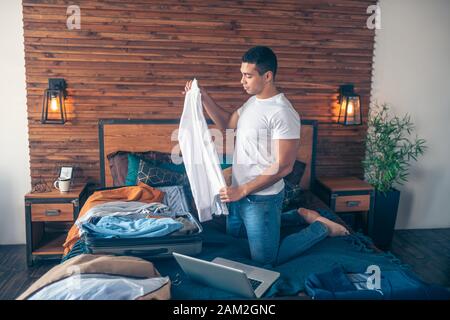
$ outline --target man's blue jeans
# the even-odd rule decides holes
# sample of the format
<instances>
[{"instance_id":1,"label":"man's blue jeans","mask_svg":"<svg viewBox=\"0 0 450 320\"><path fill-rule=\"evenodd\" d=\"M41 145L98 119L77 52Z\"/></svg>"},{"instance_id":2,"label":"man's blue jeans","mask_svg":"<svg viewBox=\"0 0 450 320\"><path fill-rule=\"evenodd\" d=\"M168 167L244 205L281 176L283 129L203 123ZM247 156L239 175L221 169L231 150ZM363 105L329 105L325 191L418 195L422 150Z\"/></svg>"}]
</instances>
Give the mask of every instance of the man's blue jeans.
<instances>
[{"instance_id":1,"label":"man's blue jeans","mask_svg":"<svg viewBox=\"0 0 450 320\"><path fill-rule=\"evenodd\" d=\"M317 221L296 233L291 234L284 238L280 246L280 230L282 222L282 215L285 222L297 220L297 222L307 224L295 209L281 214L284 195L284 188L281 192L275 195L249 195L236 202L231 202L229 208L229 214L227 217L227 233L236 237L245 237L245 232L247 235L252 259L265 265L277 265L285 262L299 255L312 246L323 239L328 236L328 228L322 223Z\"/></svg>"}]
</instances>

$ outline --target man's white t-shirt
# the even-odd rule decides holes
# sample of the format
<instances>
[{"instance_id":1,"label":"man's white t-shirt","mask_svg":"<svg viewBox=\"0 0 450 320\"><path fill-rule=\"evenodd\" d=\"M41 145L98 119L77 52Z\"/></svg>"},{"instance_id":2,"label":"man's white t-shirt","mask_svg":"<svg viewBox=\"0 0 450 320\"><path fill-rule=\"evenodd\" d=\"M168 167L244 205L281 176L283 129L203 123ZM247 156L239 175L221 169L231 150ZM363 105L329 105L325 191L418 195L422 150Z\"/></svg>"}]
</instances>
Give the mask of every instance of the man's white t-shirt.
<instances>
[{"instance_id":1,"label":"man's white t-shirt","mask_svg":"<svg viewBox=\"0 0 450 320\"><path fill-rule=\"evenodd\" d=\"M276 158L275 152L271 152L274 148L274 140L279 139L300 139L300 116L283 93L281 93L266 99L260 99L255 96L250 97L246 103L237 110L239 117L236 130L236 140L233 158L232 181L233 186L242 185L254 179L260 175L275 162ZM284 181L281 179L269 187L251 194L260 195L271 195L279 193L284 187Z\"/></svg>"}]
</instances>

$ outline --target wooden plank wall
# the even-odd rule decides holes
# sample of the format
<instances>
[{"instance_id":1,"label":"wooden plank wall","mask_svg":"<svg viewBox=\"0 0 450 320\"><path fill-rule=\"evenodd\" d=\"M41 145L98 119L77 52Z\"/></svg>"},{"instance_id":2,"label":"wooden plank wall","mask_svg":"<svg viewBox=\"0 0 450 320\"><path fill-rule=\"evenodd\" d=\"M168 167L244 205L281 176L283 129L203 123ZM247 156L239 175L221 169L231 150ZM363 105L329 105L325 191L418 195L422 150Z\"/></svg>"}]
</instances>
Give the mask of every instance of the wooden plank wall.
<instances>
[{"instance_id":1,"label":"wooden plank wall","mask_svg":"<svg viewBox=\"0 0 450 320\"><path fill-rule=\"evenodd\" d=\"M356 90L362 97L363 113L366 118L370 95L374 32L366 27L367 7L376 0L286 0L274 1L240 0L222 1L166 0L161 2L146 0L23 0L28 120L32 183L41 180L53 181L59 165L72 165L78 168L78 179L99 181L98 118L180 118L184 99L181 94L185 81L195 76L217 101L230 111L238 107L248 98L240 84L240 66L242 54L253 45L268 45L276 52L279 61L278 84L304 119L315 119L319 121L317 160L317 174L332 176L351 175L362 176L361 160L364 154L364 137L367 126L343 127L336 124L337 104L337 91L340 84L354 82ZM50 77L64 77L68 84L68 122L64 126L39 124L43 92ZM67 6L77 4L81 11L81 30L67 30Z\"/></svg>"}]
</instances>

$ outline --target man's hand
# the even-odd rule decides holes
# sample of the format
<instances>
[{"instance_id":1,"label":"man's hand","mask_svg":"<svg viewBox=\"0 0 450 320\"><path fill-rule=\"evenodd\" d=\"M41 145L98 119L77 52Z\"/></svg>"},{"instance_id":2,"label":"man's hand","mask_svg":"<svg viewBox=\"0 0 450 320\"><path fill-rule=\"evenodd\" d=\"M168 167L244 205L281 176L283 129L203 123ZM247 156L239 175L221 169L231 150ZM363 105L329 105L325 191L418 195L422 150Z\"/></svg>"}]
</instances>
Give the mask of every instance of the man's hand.
<instances>
[{"instance_id":1,"label":"man's hand","mask_svg":"<svg viewBox=\"0 0 450 320\"><path fill-rule=\"evenodd\" d=\"M193 80L190 80L186 82L184 91L181 93L184 95L191 89L192 83Z\"/></svg>"},{"instance_id":2,"label":"man's hand","mask_svg":"<svg viewBox=\"0 0 450 320\"><path fill-rule=\"evenodd\" d=\"M184 95L191 89L193 80L190 80L186 82L184 91L181 93ZM205 89L199 86L200 93L203 95L207 95L207 93Z\"/></svg>"},{"instance_id":3,"label":"man's hand","mask_svg":"<svg viewBox=\"0 0 450 320\"><path fill-rule=\"evenodd\" d=\"M238 186L236 187L227 187L221 188L219 192L221 201L224 202L232 202L237 201L241 199L247 195L246 192L245 188L242 186Z\"/></svg>"}]
</instances>

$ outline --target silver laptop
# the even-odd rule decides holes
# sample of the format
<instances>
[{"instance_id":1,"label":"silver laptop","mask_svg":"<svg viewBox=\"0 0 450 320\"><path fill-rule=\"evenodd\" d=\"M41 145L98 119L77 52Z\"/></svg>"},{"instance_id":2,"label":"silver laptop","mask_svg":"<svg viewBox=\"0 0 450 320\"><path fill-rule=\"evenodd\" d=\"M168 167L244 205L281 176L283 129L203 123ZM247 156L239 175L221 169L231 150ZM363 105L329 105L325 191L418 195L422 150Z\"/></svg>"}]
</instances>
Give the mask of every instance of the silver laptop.
<instances>
[{"instance_id":1,"label":"silver laptop","mask_svg":"<svg viewBox=\"0 0 450 320\"><path fill-rule=\"evenodd\" d=\"M183 270L188 276L197 281L206 285L214 287L240 295L249 298L260 298L278 278L280 274L276 272L217 257L211 262L199 259L173 252L174 257Z\"/></svg>"}]
</instances>

